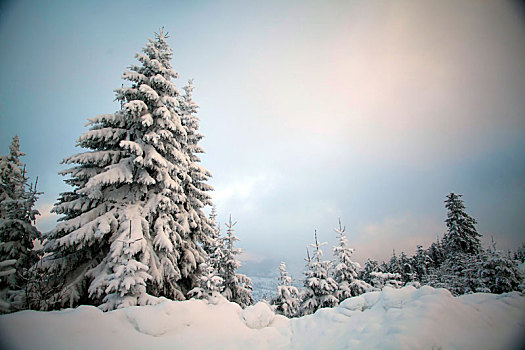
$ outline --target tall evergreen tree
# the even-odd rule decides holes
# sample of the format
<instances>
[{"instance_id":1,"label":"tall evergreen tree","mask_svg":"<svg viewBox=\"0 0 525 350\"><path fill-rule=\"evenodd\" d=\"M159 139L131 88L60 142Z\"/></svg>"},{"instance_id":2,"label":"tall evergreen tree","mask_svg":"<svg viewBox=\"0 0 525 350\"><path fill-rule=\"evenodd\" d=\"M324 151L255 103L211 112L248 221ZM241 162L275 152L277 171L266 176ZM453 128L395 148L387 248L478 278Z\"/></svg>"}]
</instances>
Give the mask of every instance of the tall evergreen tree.
<instances>
[{"instance_id":1,"label":"tall evergreen tree","mask_svg":"<svg viewBox=\"0 0 525 350\"><path fill-rule=\"evenodd\" d=\"M433 286L447 288L455 295L459 295L473 292L484 291L485 287L480 277L480 267L483 262L482 250L480 240L480 236L477 232L475 227L476 221L465 212L465 207L460 195L452 193L446 196L445 204L447 211L447 219L445 220L447 227L447 231L444 236L441 244L435 246L435 254L442 255L442 262L431 270L427 281ZM440 256L436 256L436 260L440 260Z\"/></svg>"},{"instance_id":2,"label":"tall evergreen tree","mask_svg":"<svg viewBox=\"0 0 525 350\"><path fill-rule=\"evenodd\" d=\"M29 185L20 157L26 155L20 151L19 137L15 136L12 141L9 155L0 157L0 174L1 178L0 203L0 265L2 269L0 273L0 310L8 311L24 307L25 302L23 292L26 288L30 268L39 258L38 254L34 249L34 240L40 238L41 234L35 226L36 217L40 213L34 208L38 195L36 188L37 183Z\"/></svg>"},{"instance_id":3,"label":"tall evergreen tree","mask_svg":"<svg viewBox=\"0 0 525 350\"><path fill-rule=\"evenodd\" d=\"M45 249L49 254L44 263L66 282L60 293L65 304L92 303L106 310L131 305L141 305L156 302L157 295L175 299L184 299L189 291L199 283L200 267L206 255L198 243L208 240L208 222L199 209L210 202L208 197L197 203L198 194L186 192L194 181L189 169L196 162L188 152L188 134L181 119L187 118L183 99L171 79L179 76L171 67L172 52L167 43L167 34L161 29L136 56L141 65L132 65L122 78L130 82L132 86L116 89L116 99L121 102L121 109L114 113L97 116L89 121L90 129L78 139L77 145L88 150L65 159L63 163L75 165L61 174L71 176L66 181L74 189L61 195L53 211L63 216L56 228L49 234Z\"/></svg>"},{"instance_id":4,"label":"tall evergreen tree","mask_svg":"<svg viewBox=\"0 0 525 350\"><path fill-rule=\"evenodd\" d=\"M447 217L446 221L447 228L447 232L444 237L443 241L445 250L447 254L463 253L471 255L478 255L481 251L480 235L475 228L476 220L469 216L465 211L465 207L461 195L450 193L447 197L445 204L447 211Z\"/></svg>"},{"instance_id":5,"label":"tall evergreen tree","mask_svg":"<svg viewBox=\"0 0 525 350\"><path fill-rule=\"evenodd\" d=\"M253 290L251 279L244 275L237 273L237 269L241 267L241 263L238 261L237 256L242 253L240 249L234 247L235 242L239 240L234 234L236 222L232 222L231 214L229 220L226 224L227 230L226 235L223 239L224 245L224 253L222 254L220 266L220 275L224 282L224 289L222 293L225 298L230 301L238 304L243 308L253 304L254 302L252 294L252 288Z\"/></svg>"},{"instance_id":6,"label":"tall evergreen tree","mask_svg":"<svg viewBox=\"0 0 525 350\"><path fill-rule=\"evenodd\" d=\"M188 237L182 245L181 258L181 269L183 276L181 283L188 289L198 284L194 278L199 276L195 272L196 266L193 262L196 257L203 256L201 249L197 242L202 242L204 246L210 245L215 238L213 225L203 212L202 208L208 205L214 207L209 192L214 188L205 182L211 177L211 173L200 164L201 160L198 155L204 153L204 149L198 144L204 136L198 132L199 126L199 119L196 115L198 106L193 100L192 93L194 89L193 80L189 80L188 85L183 88L185 92L180 98L180 111L181 121L186 133L186 142L182 143L182 151L188 158L187 170L180 175L182 181L184 193L186 197L185 206L186 218L183 214L177 215L178 221L188 225ZM212 272L212 265L206 264L206 275Z\"/></svg>"}]
</instances>

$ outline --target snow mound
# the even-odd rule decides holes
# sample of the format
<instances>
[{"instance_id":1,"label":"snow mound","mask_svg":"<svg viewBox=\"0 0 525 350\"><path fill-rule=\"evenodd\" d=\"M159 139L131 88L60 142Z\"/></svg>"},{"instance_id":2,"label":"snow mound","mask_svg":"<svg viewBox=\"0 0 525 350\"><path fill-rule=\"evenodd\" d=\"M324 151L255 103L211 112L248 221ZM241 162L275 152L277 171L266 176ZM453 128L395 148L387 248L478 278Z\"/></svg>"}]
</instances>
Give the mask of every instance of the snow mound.
<instances>
[{"instance_id":1,"label":"snow mound","mask_svg":"<svg viewBox=\"0 0 525 350\"><path fill-rule=\"evenodd\" d=\"M97 308L88 306L51 312L24 311L0 316L0 349L231 349L439 349L525 349L525 297L517 292L498 295L482 293L454 297L446 290L424 286L418 289L409 286L399 289L386 288L379 292L371 292L343 301L336 309L324 308L311 315L291 320L273 313L267 303L261 302L244 310L220 296L211 301L193 300L178 302L167 300L156 305L124 308L104 313Z\"/></svg>"},{"instance_id":2,"label":"snow mound","mask_svg":"<svg viewBox=\"0 0 525 350\"><path fill-rule=\"evenodd\" d=\"M266 327L274 320L275 316L274 312L268 304L264 302L258 302L256 305L250 306L243 310L242 315L243 319L245 323L249 328L256 329L260 329Z\"/></svg>"}]
</instances>

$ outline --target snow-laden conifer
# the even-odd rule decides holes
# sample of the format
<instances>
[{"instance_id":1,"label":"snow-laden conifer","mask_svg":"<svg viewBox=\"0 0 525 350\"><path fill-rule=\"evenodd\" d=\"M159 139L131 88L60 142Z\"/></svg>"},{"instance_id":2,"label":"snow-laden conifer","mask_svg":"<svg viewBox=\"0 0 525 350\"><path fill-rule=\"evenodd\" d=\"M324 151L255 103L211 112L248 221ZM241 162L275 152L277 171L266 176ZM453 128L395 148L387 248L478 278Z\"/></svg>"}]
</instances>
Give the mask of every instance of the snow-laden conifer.
<instances>
[{"instance_id":1,"label":"snow-laden conifer","mask_svg":"<svg viewBox=\"0 0 525 350\"><path fill-rule=\"evenodd\" d=\"M170 66L172 52L167 43L167 34L161 30L136 57L141 65L133 65L122 75L132 86L116 89L116 99L121 102L121 109L112 114L99 115L88 122L90 129L78 139L77 145L88 150L65 159L64 164L74 165L61 173L71 177L66 180L74 189L61 195L53 211L63 216L56 228L49 234L45 249L49 254L45 263L66 283L61 291L64 304L92 303L106 310L131 305L141 305L155 302L158 295L174 299L184 299L188 291L198 283L199 267L204 261L205 254L197 242L206 240L206 220L201 219L198 207L210 203L206 201L196 204L185 191L192 179L188 172L193 160L187 152L187 133L180 118L184 113L181 108L182 98L171 79L179 76Z\"/></svg>"},{"instance_id":2,"label":"snow-laden conifer","mask_svg":"<svg viewBox=\"0 0 525 350\"><path fill-rule=\"evenodd\" d=\"M271 305L275 306L275 312L290 318L294 317L299 315L300 307L300 298L298 289L294 286L292 279L288 274L286 270L286 264L282 261L279 268L280 274L279 280L279 284L277 287L277 296L271 300Z\"/></svg>"},{"instance_id":3,"label":"snow-laden conifer","mask_svg":"<svg viewBox=\"0 0 525 350\"><path fill-rule=\"evenodd\" d=\"M10 146L9 156L0 156L0 175L1 179L0 200L0 310L4 312L22 308L26 304L24 291L26 288L29 277L29 270L38 259L38 254L34 249L34 240L40 238L41 234L35 226L36 217L40 213L34 208L39 194L36 190L37 183L28 186L28 180L25 175L25 169L19 157L26 155L20 151L19 137L15 135Z\"/></svg>"},{"instance_id":4,"label":"snow-laden conifer","mask_svg":"<svg viewBox=\"0 0 525 350\"><path fill-rule=\"evenodd\" d=\"M412 259L412 263L414 270L415 277L418 281L423 282L430 270L432 265L432 261L427 251L425 251L421 245L418 245L416 252Z\"/></svg>"},{"instance_id":5,"label":"snow-laden conifer","mask_svg":"<svg viewBox=\"0 0 525 350\"><path fill-rule=\"evenodd\" d=\"M235 242L239 240L234 234L236 222L233 222L230 214L229 221L225 224L227 228L226 235L223 239L224 245L224 250L220 260L219 274L222 278L224 287L222 294L229 301L237 303L243 308L252 305L254 302L252 294L253 289L251 279L244 275L237 273L237 269L241 267L241 264L237 257L241 252L242 250L234 247Z\"/></svg>"},{"instance_id":6,"label":"snow-laden conifer","mask_svg":"<svg viewBox=\"0 0 525 350\"><path fill-rule=\"evenodd\" d=\"M522 279L517 266L517 261L505 256L502 251L496 249L496 245L493 240L491 247L485 253L486 257L481 266L480 276L485 286L489 292L498 294L513 291L518 291L521 283Z\"/></svg>"},{"instance_id":7,"label":"snow-laden conifer","mask_svg":"<svg viewBox=\"0 0 525 350\"><path fill-rule=\"evenodd\" d=\"M224 245L224 241L221 235L221 231L220 224L216 223L217 212L215 206L213 206L209 217L209 222L213 229L213 234L210 238L202 244L207 256L206 262L202 266L202 274L200 277L199 286L190 291L190 296L202 299L219 294L224 290L223 279L220 275L220 269L222 258L225 252Z\"/></svg>"},{"instance_id":8,"label":"snow-laden conifer","mask_svg":"<svg viewBox=\"0 0 525 350\"><path fill-rule=\"evenodd\" d=\"M359 264L351 260L351 256L355 250L348 245L348 240L345 234L345 227L342 227L340 218L339 221L339 227L333 230L338 234L339 245L333 247L333 251L335 260L334 265L334 279L337 284L337 291L334 293L340 303L344 299L362 294L371 289L373 287L358 278L358 272L360 268Z\"/></svg>"},{"instance_id":9,"label":"snow-laden conifer","mask_svg":"<svg viewBox=\"0 0 525 350\"><path fill-rule=\"evenodd\" d=\"M301 313L304 315L311 314L320 308L329 307L334 307L338 305L338 299L334 296L337 289L337 283L330 275L332 268L332 263L328 260L321 260L324 255L320 247L328 243L324 242L319 244L317 237L317 233L315 230L315 243L310 245L315 249L313 258L309 259L306 272L305 271L306 278L304 282L304 289L302 294Z\"/></svg>"},{"instance_id":10,"label":"snow-laden conifer","mask_svg":"<svg viewBox=\"0 0 525 350\"><path fill-rule=\"evenodd\" d=\"M413 265L413 260L411 259L402 251L400 256L398 260L401 271L400 273L403 284L407 284L406 283L415 281L417 279L417 275L415 269Z\"/></svg>"},{"instance_id":11,"label":"snow-laden conifer","mask_svg":"<svg viewBox=\"0 0 525 350\"><path fill-rule=\"evenodd\" d=\"M465 207L460 195L451 192L447 197L445 204L447 211L447 220L446 218L447 232L443 239L444 246L445 250L448 255L453 255L457 253L463 253L472 255L476 255L481 252L480 235L475 228L476 220L469 216L465 211Z\"/></svg>"},{"instance_id":12,"label":"snow-laden conifer","mask_svg":"<svg viewBox=\"0 0 525 350\"><path fill-rule=\"evenodd\" d=\"M371 282L372 286L379 290L386 286L394 288L401 288L402 286L401 276L399 273L395 273L376 271L370 272Z\"/></svg>"},{"instance_id":13,"label":"snow-laden conifer","mask_svg":"<svg viewBox=\"0 0 525 350\"><path fill-rule=\"evenodd\" d=\"M378 261L370 258L368 258L363 268L359 273L359 277L365 282L371 285L372 281L372 278L371 273L380 271L380 267Z\"/></svg>"},{"instance_id":14,"label":"snow-laden conifer","mask_svg":"<svg viewBox=\"0 0 525 350\"><path fill-rule=\"evenodd\" d=\"M523 244L513 253L513 258L521 263L524 263L525 261L525 243L521 243Z\"/></svg>"},{"instance_id":15,"label":"snow-laden conifer","mask_svg":"<svg viewBox=\"0 0 525 350\"><path fill-rule=\"evenodd\" d=\"M213 206L209 192L214 188L206 183L212 174L200 164L201 160L198 155L204 153L204 149L198 144L204 136L198 132L199 126L199 119L196 115L198 106L193 100L192 93L194 89L193 80L189 80L188 85L183 88L185 92L181 97L179 111L182 125L186 134L186 138L182 145L182 151L188 158L187 170L181 175L183 190L186 197L185 210L187 217L177 216L180 221L187 222L189 227L188 238L184 240L181 253L181 269L183 277L180 283L187 289L194 287L203 281L193 279L198 276L192 262L195 257L203 256L201 249L195 242L202 242L204 246L214 244L215 237L214 226L206 216L202 208L208 205ZM211 271L212 265L207 264L203 271L208 277ZM189 271L185 265L190 267Z\"/></svg>"},{"instance_id":16,"label":"snow-laden conifer","mask_svg":"<svg viewBox=\"0 0 525 350\"><path fill-rule=\"evenodd\" d=\"M446 288L456 295L487 290L480 276L480 267L483 263L484 259L480 242L480 236L475 227L476 221L465 212L465 207L460 195L450 193L446 198L445 204L447 211L447 219L445 220L447 227L447 231L444 236L442 242L434 247L436 256L434 264L438 265L432 269L429 278L429 283L433 286ZM441 259L443 259L439 265L435 263ZM442 254L442 258L438 255Z\"/></svg>"}]
</instances>

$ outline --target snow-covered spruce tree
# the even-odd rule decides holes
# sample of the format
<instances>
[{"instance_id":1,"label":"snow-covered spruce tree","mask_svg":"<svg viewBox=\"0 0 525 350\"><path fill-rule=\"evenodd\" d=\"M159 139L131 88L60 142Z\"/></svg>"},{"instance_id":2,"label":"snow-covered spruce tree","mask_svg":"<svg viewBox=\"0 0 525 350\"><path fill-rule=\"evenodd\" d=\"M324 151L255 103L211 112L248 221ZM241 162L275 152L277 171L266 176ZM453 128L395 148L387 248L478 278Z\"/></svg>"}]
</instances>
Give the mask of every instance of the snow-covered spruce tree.
<instances>
[{"instance_id":1,"label":"snow-covered spruce tree","mask_svg":"<svg viewBox=\"0 0 525 350\"><path fill-rule=\"evenodd\" d=\"M447 211L447 219L445 220L447 227L447 231L442 239L443 260L439 266L435 268L430 284L436 287L443 287L449 289L453 294L458 295L480 291L484 291L485 287L480 278L480 267L483 261L482 250L480 242L480 234L478 234L475 227L476 221L464 211L465 207L460 195L450 193L446 198L445 204Z\"/></svg>"},{"instance_id":2,"label":"snow-covered spruce tree","mask_svg":"<svg viewBox=\"0 0 525 350\"><path fill-rule=\"evenodd\" d=\"M341 224L341 220L339 218L339 227L333 230L338 234L339 246L333 246L334 260L334 279L337 284L337 288L335 295L339 302L343 301L344 299L362 294L371 289L373 287L365 282L358 279L358 272L360 268L359 264L351 260L354 249L350 248L345 233L344 235L345 229Z\"/></svg>"},{"instance_id":3,"label":"snow-covered spruce tree","mask_svg":"<svg viewBox=\"0 0 525 350\"><path fill-rule=\"evenodd\" d=\"M134 305L142 305L156 302L157 295L180 300L197 284L205 254L198 242L207 241L207 220L198 210L210 200L194 201L194 193L184 192L194 180L189 170L195 162L189 153L187 132L181 121L187 113L182 106L184 101L171 79L179 76L170 66L172 52L167 43L167 34L161 30L136 57L141 65L132 65L122 78L130 82L132 86L116 89L116 99L121 102L121 109L114 113L97 116L89 121L90 130L79 137L77 145L88 150L65 159L63 163L75 165L61 174L71 176L66 181L74 189L61 195L53 210L63 216L56 228L49 235L44 249L49 255L44 262L65 284L60 291L63 304L73 306L81 303L94 304L105 310Z\"/></svg>"},{"instance_id":4,"label":"snow-covered spruce tree","mask_svg":"<svg viewBox=\"0 0 525 350\"><path fill-rule=\"evenodd\" d=\"M29 187L24 168L19 157L26 155L20 151L19 137L15 136L12 141L9 155L0 157L0 174L1 178L0 203L0 265L2 269L0 273L0 310L5 312L24 308L26 303L24 294L29 276L30 267L40 258L34 248L33 240L41 238L41 234L34 225L38 211L34 208L38 195L36 188L37 182Z\"/></svg>"},{"instance_id":5,"label":"snow-covered spruce tree","mask_svg":"<svg viewBox=\"0 0 525 350\"><path fill-rule=\"evenodd\" d=\"M496 245L493 240L492 246L485 252L486 258L483 262L481 267L480 276L486 288L492 293L500 294L512 291L520 291L519 287L522 281L522 279L517 266L517 261L509 258L500 251L496 249Z\"/></svg>"},{"instance_id":6,"label":"snow-covered spruce tree","mask_svg":"<svg viewBox=\"0 0 525 350\"><path fill-rule=\"evenodd\" d=\"M213 206L209 218L210 223L214 229L212 238L202 244L207 256L206 262L202 264L202 274L200 278L200 285L190 291L189 295L201 299L208 298L222 292L224 288L223 283L223 278L221 277L219 272L220 266L224 252L224 242L221 237L221 232L220 225L215 224L217 215L215 206Z\"/></svg>"},{"instance_id":7,"label":"snow-covered spruce tree","mask_svg":"<svg viewBox=\"0 0 525 350\"><path fill-rule=\"evenodd\" d=\"M402 285L401 276L399 273L394 273L375 271L370 273L371 279L371 283L373 287L379 290L386 286L394 288L401 288Z\"/></svg>"},{"instance_id":8,"label":"snow-covered spruce tree","mask_svg":"<svg viewBox=\"0 0 525 350\"><path fill-rule=\"evenodd\" d=\"M232 222L231 214L229 220L226 224L227 230L226 235L223 239L224 245L224 251L221 258L219 273L223 280L224 288L222 295L229 301L237 303L243 308L252 305L254 302L252 294L252 284L251 279L244 275L236 272L239 267L241 267L241 263L237 260L237 256L241 253L241 249L234 248L234 243L239 240L234 234L236 222Z\"/></svg>"},{"instance_id":9,"label":"snow-covered spruce tree","mask_svg":"<svg viewBox=\"0 0 525 350\"><path fill-rule=\"evenodd\" d=\"M437 238L435 243L434 241L426 251L429 257L431 262L430 267L435 269L439 267L443 262L445 259L445 250L444 250L442 241L438 238Z\"/></svg>"},{"instance_id":10,"label":"snow-covered spruce tree","mask_svg":"<svg viewBox=\"0 0 525 350\"><path fill-rule=\"evenodd\" d=\"M421 245L417 246L416 254L412 258L412 265L414 269L415 278L420 282L423 282L427 275L432 265L432 261L427 251L425 251Z\"/></svg>"},{"instance_id":11,"label":"snow-covered spruce tree","mask_svg":"<svg viewBox=\"0 0 525 350\"><path fill-rule=\"evenodd\" d=\"M204 153L204 149L198 144L204 136L198 132L200 119L196 116L198 105L193 101L192 94L194 88L193 80L189 80L188 85L183 88L185 92L181 97L179 110L182 125L186 134L186 142L182 143L182 151L188 158L188 165L185 173L179 174L182 180L183 190L186 197L185 206L186 216L181 214L177 215L177 219L184 227L188 226L188 239L183 240L181 255L181 265L182 278L180 282L184 290L189 290L202 282L195 272L199 262L203 262L201 257L205 257L200 246L195 243L201 241L204 247L208 246L216 241L214 224L207 218L202 208L208 205L214 207L209 192L214 188L206 183L212 174L200 164L201 160L198 155ZM207 264L205 275L209 275L212 264Z\"/></svg>"},{"instance_id":12,"label":"snow-covered spruce tree","mask_svg":"<svg viewBox=\"0 0 525 350\"><path fill-rule=\"evenodd\" d=\"M458 253L452 258L447 258L436 271L432 281L429 284L434 287L445 288L455 295L459 295L478 292L486 292L487 290L485 285L480 276L480 269L483 263L484 258L482 254L474 255L462 253Z\"/></svg>"},{"instance_id":13,"label":"snow-covered spruce tree","mask_svg":"<svg viewBox=\"0 0 525 350\"><path fill-rule=\"evenodd\" d=\"M279 284L277 287L277 296L271 300L271 305L275 306L275 312L290 318L294 317L299 315L300 305L300 301L299 292L297 288L293 284L292 278L288 274L286 270L286 266L284 262L281 262L279 270L280 271Z\"/></svg>"},{"instance_id":14,"label":"snow-covered spruce tree","mask_svg":"<svg viewBox=\"0 0 525 350\"><path fill-rule=\"evenodd\" d=\"M302 293L301 312L302 315L307 315L313 313L320 308L329 307L334 307L338 305L338 300L335 295L337 288L337 284L333 278L329 275L332 269L332 263L328 260L321 260L323 255L321 248L321 246L327 244L326 242L319 244L317 237L317 233L315 230L315 243L310 245L315 249L314 257L310 259L305 273L306 277L304 284L305 288Z\"/></svg>"},{"instance_id":15,"label":"snow-covered spruce tree","mask_svg":"<svg viewBox=\"0 0 525 350\"><path fill-rule=\"evenodd\" d=\"M207 255L207 259L206 264L214 268L218 274L220 262L225 251L224 246L224 241L220 234L222 234L220 224L217 223L216 220L217 215L215 206L213 206L209 218L209 222L213 230L211 236L207 241L203 242L203 248Z\"/></svg>"},{"instance_id":16,"label":"snow-covered spruce tree","mask_svg":"<svg viewBox=\"0 0 525 350\"><path fill-rule=\"evenodd\" d=\"M445 206L448 211L446 220L447 232L443 239L444 248L447 255L453 255L457 253L463 253L471 255L478 255L481 251L480 235L475 228L476 220L471 217L464 211L465 207L461 198L462 195L451 193L446 197Z\"/></svg>"},{"instance_id":17,"label":"snow-covered spruce tree","mask_svg":"<svg viewBox=\"0 0 525 350\"><path fill-rule=\"evenodd\" d=\"M518 248L513 254L513 258L521 263L524 263L525 261L525 243L522 243L521 247Z\"/></svg>"},{"instance_id":18,"label":"snow-covered spruce tree","mask_svg":"<svg viewBox=\"0 0 525 350\"><path fill-rule=\"evenodd\" d=\"M219 275L216 269L211 265L207 262L202 264L201 267L202 273L199 280L200 283L198 287L193 288L189 293L189 297L194 297L200 299L206 299L213 296L219 295L223 289L223 279Z\"/></svg>"},{"instance_id":19,"label":"snow-covered spruce tree","mask_svg":"<svg viewBox=\"0 0 525 350\"><path fill-rule=\"evenodd\" d=\"M402 251L398 261L401 268L401 279L403 283L404 284L415 281L417 279L417 275L414 268L412 259L411 259Z\"/></svg>"},{"instance_id":20,"label":"snow-covered spruce tree","mask_svg":"<svg viewBox=\"0 0 525 350\"><path fill-rule=\"evenodd\" d=\"M402 268L400 262L395 252L395 249L393 249L392 254L392 256L387 264L388 267L385 272L394 273L400 274L401 276Z\"/></svg>"},{"instance_id":21,"label":"snow-covered spruce tree","mask_svg":"<svg viewBox=\"0 0 525 350\"><path fill-rule=\"evenodd\" d=\"M380 272L381 270L380 265L379 267L378 261L370 258L368 258L363 268L359 273L359 278L362 280L366 283L371 285L372 281L372 277L371 273L374 272Z\"/></svg>"}]
</instances>

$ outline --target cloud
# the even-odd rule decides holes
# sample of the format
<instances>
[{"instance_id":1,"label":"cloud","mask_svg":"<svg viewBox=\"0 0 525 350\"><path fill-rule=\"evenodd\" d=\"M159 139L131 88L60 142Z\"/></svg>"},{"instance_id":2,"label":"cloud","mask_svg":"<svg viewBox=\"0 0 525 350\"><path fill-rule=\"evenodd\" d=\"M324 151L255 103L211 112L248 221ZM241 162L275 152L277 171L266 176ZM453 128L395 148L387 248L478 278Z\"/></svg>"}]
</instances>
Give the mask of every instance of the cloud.
<instances>
[{"instance_id":1,"label":"cloud","mask_svg":"<svg viewBox=\"0 0 525 350\"><path fill-rule=\"evenodd\" d=\"M268 49L269 54L261 62L253 77L265 92L254 108L264 111L272 122L261 123L261 127L272 133L285 147L303 146L307 140L326 149L342 147L350 148L363 157L374 157L378 159L405 159L429 162L444 158L459 158L486 150L523 136L525 125L522 112L525 108L524 94L525 56L524 27L507 3L500 2L442 2L404 3L366 4L343 11L347 15L335 14L333 24L316 27L323 35L308 33L293 39L294 46ZM291 19L282 26L284 36L293 31L297 20ZM323 19L316 15L319 22L324 24Z\"/></svg>"},{"instance_id":2,"label":"cloud","mask_svg":"<svg viewBox=\"0 0 525 350\"><path fill-rule=\"evenodd\" d=\"M268 196L275 190L278 180L278 175L269 172L267 173L261 173L254 175L251 174L238 176L234 178L223 178L218 181L214 182L215 191L211 193L215 204L218 207L219 215L233 211L237 216L241 212L254 211L257 207L261 198Z\"/></svg>"},{"instance_id":3,"label":"cloud","mask_svg":"<svg viewBox=\"0 0 525 350\"><path fill-rule=\"evenodd\" d=\"M445 229L444 224L434 218L422 215L416 215L409 213L405 213L397 216L389 216L378 222L373 222L362 225L356 229L355 234L351 233L347 235L351 246L357 250L354 255L357 261L364 263L367 258L372 258L380 261L389 259L392 254L392 249L396 249L396 255L403 251L409 255L414 253L418 245L422 245L425 249L434 241L438 235L441 236Z\"/></svg>"}]
</instances>

